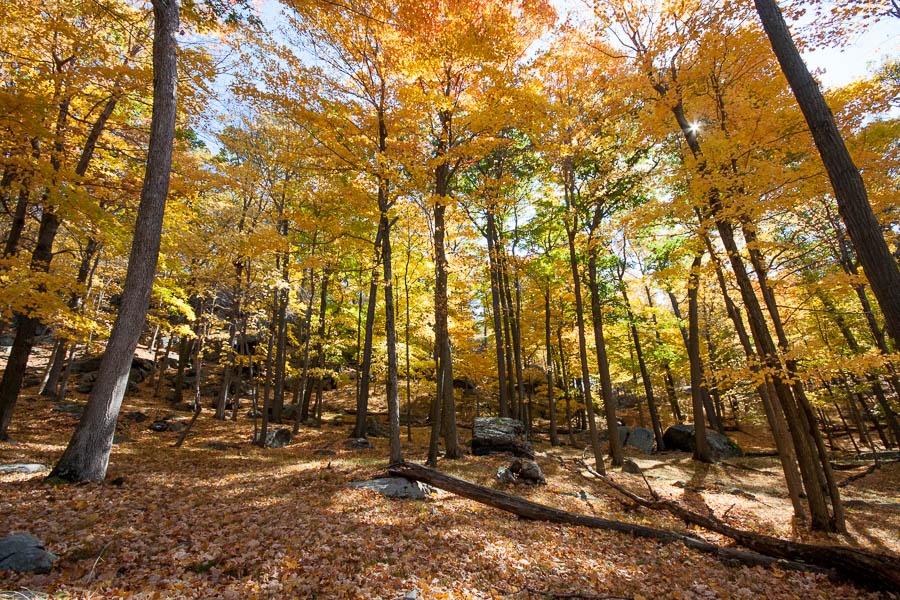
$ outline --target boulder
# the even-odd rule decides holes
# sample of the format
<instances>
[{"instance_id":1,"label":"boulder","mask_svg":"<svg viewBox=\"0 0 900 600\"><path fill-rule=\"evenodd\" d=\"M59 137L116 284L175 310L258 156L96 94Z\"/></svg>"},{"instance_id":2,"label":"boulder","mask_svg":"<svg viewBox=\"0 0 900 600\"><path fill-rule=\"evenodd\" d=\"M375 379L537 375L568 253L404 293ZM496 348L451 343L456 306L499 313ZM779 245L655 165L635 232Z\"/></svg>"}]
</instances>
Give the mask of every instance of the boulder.
<instances>
[{"instance_id":1,"label":"boulder","mask_svg":"<svg viewBox=\"0 0 900 600\"><path fill-rule=\"evenodd\" d=\"M124 416L128 419L137 423L145 422L149 418L146 414L142 412L137 410L126 412Z\"/></svg>"},{"instance_id":2,"label":"boulder","mask_svg":"<svg viewBox=\"0 0 900 600\"><path fill-rule=\"evenodd\" d=\"M534 458L534 450L530 443L524 441L522 437L525 430L523 423L517 420L508 418L482 417L476 417L473 422L472 451L474 455L485 455L493 453L510 453L516 456Z\"/></svg>"},{"instance_id":3,"label":"boulder","mask_svg":"<svg viewBox=\"0 0 900 600\"><path fill-rule=\"evenodd\" d=\"M413 482L403 478L395 477L386 477L365 481L353 482L349 483L351 487L374 490L389 497L405 499L423 499L434 492L432 487L419 482Z\"/></svg>"},{"instance_id":4,"label":"boulder","mask_svg":"<svg viewBox=\"0 0 900 600\"><path fill-rule=\"evenodd\" d=\"M76 392L86 394L91 393L93 387L93 383L80 383L76 388Z\"/></svg>"},{"instance_id":5,"label":"boulder","mask_svg":"<svg viewBox=\"0 0 900 600\"><path fill-rule=\"evenodd\" d=\"M515 474L519 480L525 483L535 485L546 485L546 480L538 464L533 461L523 461L516 459L510 465L509 470Z\"/></svg>"},{"instance_id":6,"label":"boulder","mask_svg":"<svg viewBox=\"0 0 900 600\"><path fill-rule=\"evenodd\" d=\"M43 542L32 535L27 533L20 533L7 536L0 540L0 570L10 570L19 572L49 573L57 556L45 550Z\"/></svg>"},{"instance_id":7,"label":"boulder","mask_svg":"<svg viewBox=\"0 0 900 600\"><path fill-rule=\"evenodd\" d=\"M516 483L517 479L515 475L510 471L508 467L500 466L502 467L498 467L495 477L499 482L503 483L512 484Z\"/></svg>"},{"instance_id":8,"label":"boulder","mask_svg":"<svg viewBox=\"0 0 900 600\"><path fill-rule=\"evenodd\" d=\"M655 437L653 431L647 428L638 427L630 430L624 442L625 445L636 448L647 454L653 454Z\"/></svg>"},{"instance_id":9,"label":"boulder","mask_svg":"<svg viewBox=\"0 0 900 600\"><path fill-rule=\"evenodd\" d=\"M76 374L85 373L92 373L99 370L100 363L102 356L94 356L73 361L71 365L71 372Z\"/></svg>"},{"instance_id":10,"label":"boulder","mask_svg":"<svg viewBox=\"0 0 900 600\"><path fill-rule=\"evenodd\" d=\"M115 435L113 439L113 444L118 445L124 443L133 443L134 441L133 439L127 436L123 435Z\"/></svg>"},{"instance_id":11,"label":"boulder","mask_svg":"<svg viewBox=\"0 0 900 600\"><path fill-rule=\"evenodd\" d=\"M281 415L283 420L295 420L295 419L299 412L299 405L291 403L292 404L286 404L283 406Z\"/></svg>"},{"instance_id":12,"label":"boulder","mask_svg":"<svg viewBox=\"0 0 900 600\"><path fill-rule=\"evenodd\" d=\"M270 429L267 433L265 446L268 448L282 448L287 446L292 441L292 433L290 429L282 427L283 428Z\"/></svg>"},{"instance_id":13,"label":"boulder","mask_svg":"<svg viewBox=\"0 0 900 600\"><path fill-rule=\"evenodd\" d=\"M76 402L58 402L52 410L52 412L59 412L68 414L79 417L82 415L85 405L84 403Z\"/></svg>"},{"instance_id":14,"label":"boulder","mask_svg":"<svg viewBox=\"0 0 900 600\"><path fill-rule=\"evenodd\" d=\"M50 470L47 466L35 463L11 463L9 464L0 464L0 473L16 473L31 474Z\"/></svg>"},{"instance_id":15,"label":"boulder","mask_svg":"<svg viewBox=\"0 0 900 600\"><path fill-rule=\"evenodd\" d=\"M664 442L667 449L693 452L695 447L694 434L694 429L693 425L680 424L669 427L664 434ZM743 456L743 452L735 442L726 436L712 430L707 430L706 434L711 458L718 460Z\"/></svg>"},{"instance_id":16,"label":"boulder","mask_svg":"<svg viewBox=\"0 0 900 600\"><path fill-rule=\"evenodd\" d=\"M390 431L388 425L378 418L369 416L366 420L366 435L369 437L377 437L386 438L390 436Z\"/></svg>"},{"instance_id":17,"label":"boulder","mask_svg":"<svg viewBox=\"0 0 900 600\"><path fill-rule=\"evenodd\" d=\"M617 430L618 430L619 442L624 445L625 441L626 441L630 431L628 427L624 425L618 425ZM609 434L608 429L603 429L598 432L598 437L601 442L607 442L609 439ZM586 430L584 434L589 440L589 430Z\"/></svg>"},{"instance_id":18,"label":"boulder","mask_svg":"<svg viewBox=\"0 0 900 600\"><path fill-rule=\"evenodd\" d=\"M371 449L375 447L368 439L364 438L355 438L344 441L344 446L348 449L354 450L365 449Z\"/></svg>"}]
</instances>

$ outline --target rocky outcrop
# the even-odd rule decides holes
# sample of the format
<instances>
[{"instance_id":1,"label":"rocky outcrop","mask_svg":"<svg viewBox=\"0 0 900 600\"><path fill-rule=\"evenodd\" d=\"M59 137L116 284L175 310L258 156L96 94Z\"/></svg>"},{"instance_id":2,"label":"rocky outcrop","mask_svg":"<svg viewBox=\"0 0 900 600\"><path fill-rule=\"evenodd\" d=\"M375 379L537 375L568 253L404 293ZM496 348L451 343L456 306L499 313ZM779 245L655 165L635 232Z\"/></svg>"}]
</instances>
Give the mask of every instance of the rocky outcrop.
<instances>
[{"instance_id":1,"label":"rocky outcrop","mask_svg":"<svg viewBox=\"0 0 900 600\"><path fill-rule=\"evenodd\" d=\"M493 453L509 453L515 456L530 458L534 458L534 450L531 444L523 440L525 428L522 422L514 419L489 417L479 417L474 419L472 440L471 444L473 455L485 455Z\"/></svg>"}]
</instances>

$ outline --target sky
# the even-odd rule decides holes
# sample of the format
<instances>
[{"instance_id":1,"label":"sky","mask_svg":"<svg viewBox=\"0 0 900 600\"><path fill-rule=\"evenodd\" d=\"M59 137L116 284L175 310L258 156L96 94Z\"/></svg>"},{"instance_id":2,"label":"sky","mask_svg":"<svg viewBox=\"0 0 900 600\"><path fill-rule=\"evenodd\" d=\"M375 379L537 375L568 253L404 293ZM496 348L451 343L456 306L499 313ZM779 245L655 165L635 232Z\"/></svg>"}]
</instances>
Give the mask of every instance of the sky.
<instances>
[{"instance_id":1,"label":"sky","mask_svg":"<svg viewBox=\"0 0 900 600\"><path fill-rule=\"evenodd\" d=\"M824 87L832 88L846 85L874 70L884 62L885 57L890 56L896 59L900 56L900 20L885 18L862 34L856 37L848 47L842 50L824 49L811 53L805 53L804 58L809 69L817 71L817 75Z\"/></svg>"}]
</instances>

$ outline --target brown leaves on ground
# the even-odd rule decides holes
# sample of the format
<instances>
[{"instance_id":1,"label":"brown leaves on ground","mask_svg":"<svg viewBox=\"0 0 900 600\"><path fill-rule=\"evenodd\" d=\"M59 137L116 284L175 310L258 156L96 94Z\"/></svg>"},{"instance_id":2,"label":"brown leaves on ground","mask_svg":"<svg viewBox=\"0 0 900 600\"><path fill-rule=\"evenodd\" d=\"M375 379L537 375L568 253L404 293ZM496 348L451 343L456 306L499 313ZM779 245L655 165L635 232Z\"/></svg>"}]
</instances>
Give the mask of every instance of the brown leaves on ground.
<instances>
[{"instance_id":1,"label":"brown leaves on ground","mask_svg":"<svg viewBox=\"0 0 900 600\"><path fill-rule=\"evenodd\" d=\"M264 450L249 444L253 421L218 422L206 410L182 449L172 449L175 433L154 433L122 416L119 431L135 441L114 446L108 481L122 476L124 483L55 486L42 481L42 475L0 475L0 536L21 530L33 533L61 558L48 575L4 573L0 591L33 590L61 598L399 598L417 588L423 598L541 598L543 593L580 597L619 596L629 598L876 598L880 596L822 576L761 568L731 567L685 548L610 533L517 520L512 516L442 492L425 501L399 501L346 487L348 482L377 475L386 462L388 440L376 439L374 451L347 451L343 446L351 421L306 429L286 449ZM634 456L658 493L713 512L733 524L776 535L791 536L790 512L774 459L747 459L740 463L758 470L694 464L681 453L651 457ZM684 523L632 506L599 484L565 469L553 457L538 457L549 481L545 488L517 487L514 492L562 509L674 529L684 529ZM898 467L895 463L847 488L852 544L898 552ZM0 445L0 463L22 461L54 464L74 427L75 417L51 411L54 403L39 399L24 402L12 432L18 443ZM503 457L468 457L461 461L440 463L440 469L488 486ZM170 412L156 401L127 399L123 411L142 410L152 418ZM421 428L403 452L408 460L424 461L426 431ZM636 490L644 484L640 477L616 473L615 478ZM567 449L551 449L552 454L577 454ZM695 530L720 544L728 541Z\"/></svg>"}]
</instances>

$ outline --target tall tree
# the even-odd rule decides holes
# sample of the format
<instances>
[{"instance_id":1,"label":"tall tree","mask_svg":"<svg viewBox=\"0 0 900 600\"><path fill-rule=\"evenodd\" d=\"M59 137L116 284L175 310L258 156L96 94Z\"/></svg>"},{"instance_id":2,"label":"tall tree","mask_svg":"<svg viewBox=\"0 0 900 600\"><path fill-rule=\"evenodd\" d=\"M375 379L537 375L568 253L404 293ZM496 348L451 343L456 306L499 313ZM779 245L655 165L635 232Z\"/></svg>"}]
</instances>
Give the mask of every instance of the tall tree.
<instances>
[{"instance_id":1,"label":"tall tree","mask_svg":"<svg viewBox=\"0 0 900 600\"><path fill-rule=\"evenodd\" d=\"M772 0L755 0L756 9L777 59L802 111L826 169L839 209L864 271L884 316L887 329L896 344L900 344L900 272L896 260L885 242L881 226L871 206L863 179L848 150L835 121L833 114L819 88L802 59L776 1Z\"/></svg>"},{"instance_id":2,"label":"tall tree","mask_svg":"<svg viewBox=\"0 0 900 600\"><path fill-rule=\"evenodd\" d=\"M118 414L125 391L135 349L144 324L156 271L164 211L169 186L176 120L177 54L177 40L180 18L180 0L152 0L155 20L153 46L154 81L153 108L145 181L142 191L121 306L102 360L98 377L78 426L64 453L50 475L70 481L101 481L105 478Z\"/></svg>"}]
</instances>

